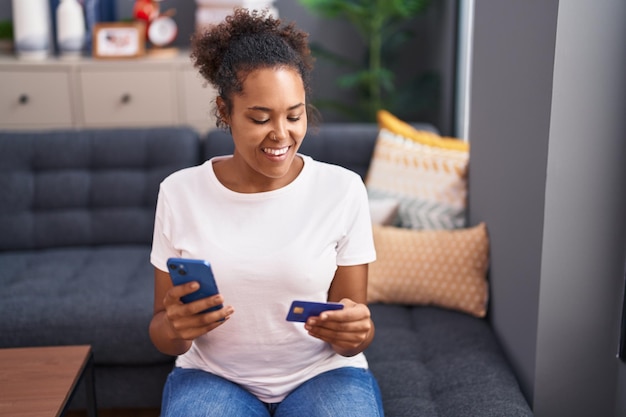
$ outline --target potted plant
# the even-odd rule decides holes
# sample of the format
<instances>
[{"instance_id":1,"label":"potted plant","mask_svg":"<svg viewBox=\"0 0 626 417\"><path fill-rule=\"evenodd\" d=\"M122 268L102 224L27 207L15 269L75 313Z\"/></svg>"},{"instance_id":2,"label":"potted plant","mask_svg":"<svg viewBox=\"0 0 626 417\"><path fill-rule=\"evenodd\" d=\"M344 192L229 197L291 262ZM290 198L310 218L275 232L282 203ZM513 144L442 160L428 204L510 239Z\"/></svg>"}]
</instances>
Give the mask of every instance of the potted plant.
<instances>
[{"instance_id":1,"label":"potted plant","mask_svg":"<svg viewBox=\"0 0 626 417\"><path fill-rule=\"evenodd\" d=\"M405 22L424 11L429 4L429 0L299 0L302 5L325 18L333 18L344 17L357 31L366 44L366 57L365 62L356 63L337 55L318 45L312 45L313 53L319 57L332 60L336 64L351 68L351 72L338 79L339 86L356 90L359 95L359 102L357 106L343 106L335 102L333 107L354 118L369 121L375 121L376 113L379 109L393 107L392 102L397 93L394 72L383 63L383 53L389 54L413 36L412 32L401 27Z\"/></svg>"}]
</instances>

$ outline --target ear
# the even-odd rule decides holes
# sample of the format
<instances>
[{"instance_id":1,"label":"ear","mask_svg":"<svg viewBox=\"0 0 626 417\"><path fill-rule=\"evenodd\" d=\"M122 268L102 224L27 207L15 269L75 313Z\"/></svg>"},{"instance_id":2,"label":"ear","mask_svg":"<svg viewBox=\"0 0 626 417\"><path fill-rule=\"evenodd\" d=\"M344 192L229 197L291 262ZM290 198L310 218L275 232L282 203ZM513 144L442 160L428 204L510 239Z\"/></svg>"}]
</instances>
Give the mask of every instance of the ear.
<instances>
[{"instance_id":1,"label":"ear","mask_svg":"<svg viewBox=\"0 0 626 417\"><path fill-rule=\"evenodd\" d=\"M221 120L225 125L229 125L229 116L228 107L226 103L222 97L217 95L216 100L216 104L219 116Z\"/></svg>"}]
</instances>

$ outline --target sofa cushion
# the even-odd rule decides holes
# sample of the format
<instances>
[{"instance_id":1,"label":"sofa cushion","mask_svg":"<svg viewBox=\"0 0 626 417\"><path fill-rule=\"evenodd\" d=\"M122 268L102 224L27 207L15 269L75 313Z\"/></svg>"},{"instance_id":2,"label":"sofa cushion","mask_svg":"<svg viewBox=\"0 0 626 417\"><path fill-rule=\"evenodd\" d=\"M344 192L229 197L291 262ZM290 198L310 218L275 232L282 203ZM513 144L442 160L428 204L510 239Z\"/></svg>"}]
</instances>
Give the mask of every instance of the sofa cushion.
<instances>
[{"instance_id":1,"label":"sofa cushion","mask_svg":"<svg viewBox=\"0 0 626 417\"><path fill-rule=\"evenodd\" d=\"M148 328L153 308L153 269L149 261L150 245L118 245L93 248L61 248L32 251L0 252L0 317L6 318L0 322L0 346L5 347L86 344L92 345L96 364L116 365L123 364L147 364L171 362L171 358L158 352L149 339Z\"/></svg>"},{"instance_id":2,"label":"sofa cushion","mask_svg":"<svg viewBox=\"0 0 626 417\"><path fill-rule=\"evenodd\" d=\"M372 224L375 225L390 226L394 224L398 213L400 203L398 200L391 198L369 198L369 206Z\"/></svg>"},{"instance_id":3,"label":"sofa cushion","mask_svg":"<svg viewBox=\"0 0 626 417\"><path fill-rule=\"evenodd\" d=\"M533 416L532 412L521 392L517 381L497 342L493 333L486 321L466 314L432 307L413 307L394 305L371 304L372 317L376 327L376 336L365 353L371 368L379 383L386 415L396 417L413 416L436 417L505 416L510 417Z\"/></svg>"},{"instance_id":4,"label":"sofa cushion","mask_svg":"<svg viewBox=\"0 0 626 417\"><path fill-rule=\"evenodd\" d=\"M184 127L145 129L62 130L47 132L0 132L0 186L4 196L0 201L0 250L14 250L86 245L150 243L152 238L154 209L160 181L173 171L198 163L199 143L197 131Z\"/></svg>"},{"instance_id":5,"label":"sofa cushion","mask_svg":"<svg viewBox=\"0 0 626 417\"><path fill-rule=\"evenodd\" d=\"M467 172L469 157L469 148L467 143L451 138L443 138L431 132L418 130L385 111L379 111L378 116L380 128L366 182L370 198L395 198L400 202L397 225L408 228L419 229L447 229L464 227L466 221L465 214L467 190Z\"/></svg>"},{"instance_id":6,"label":"sofa cushion","mask_svg":"<svg viewBox=\"0 0 626 417\"><path fill-rule=\"evenodd\" d=\"M473 227L453 230L414 230L389 226L374 226L373 233L377 256L377 260L369 266L368 301L416 305L432 305L460 311L482 317L486 314L488 295L487 273L489 256L489 242L485 223Z\"/></svg>"}]
</instances>

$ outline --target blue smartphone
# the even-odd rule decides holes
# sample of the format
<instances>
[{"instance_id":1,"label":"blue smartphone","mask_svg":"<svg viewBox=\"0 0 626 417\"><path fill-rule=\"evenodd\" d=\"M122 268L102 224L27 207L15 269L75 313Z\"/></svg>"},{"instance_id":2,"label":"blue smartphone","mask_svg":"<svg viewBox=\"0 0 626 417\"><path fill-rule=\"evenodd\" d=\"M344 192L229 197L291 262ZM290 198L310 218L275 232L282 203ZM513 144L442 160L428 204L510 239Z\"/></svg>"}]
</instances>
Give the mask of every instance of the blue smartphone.
<instances>
[{"instance_id":1,"label":"blue smartphone","mask_svg":"<svg viewBox=\"0 0 626 417\"><path fill-rule=\"evenodd\" d=\"M343 304L337 303L312 302L296 300L292 302L290 309L286 318L287 321L304 322L310 317L315 316L319 316L323 311L334 310L340 310L344 308Z\"/></svg>"},{"instance_id":2,"label":"blue smartphone","mask_svg":"<svg viewBox=\"0 0 626 417\"><path fill-rule=\"evenodd\" d=\"M187 303L218 294L218 289L210 263L206 261L202 260L179 258L169 258L167 262L168 270L172 281L175 286L193 281L197 281L201 286L198 290L181 298L182 303ZM224 306L221 304L200 312L204 313L221 309Z\"/></svg>"}]
</instances>

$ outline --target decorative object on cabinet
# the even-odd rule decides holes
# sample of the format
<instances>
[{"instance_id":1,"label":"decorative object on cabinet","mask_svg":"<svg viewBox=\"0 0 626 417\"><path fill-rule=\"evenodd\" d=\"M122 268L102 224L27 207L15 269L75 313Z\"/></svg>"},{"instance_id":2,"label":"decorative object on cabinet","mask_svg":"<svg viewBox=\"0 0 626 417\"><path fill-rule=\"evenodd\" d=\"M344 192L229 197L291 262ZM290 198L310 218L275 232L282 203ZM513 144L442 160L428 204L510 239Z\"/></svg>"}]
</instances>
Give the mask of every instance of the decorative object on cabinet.
<instances>
[{"instance_id":1,"label":"decorative object on cabinet","mask_svg":"<svg viewBox=\"0 0 626 417\"><path fill-rule=\"evenodd\" d=\"M136 0L133 7L133 18L138 21L143 21L148 29L151 21L155 19L159 14L160 10L160 6L157 1L149 0Z\"/></svg>"},{"instance_id":2,"label":"decorative object on cabinet","mask_svg":"<svg viewBox=\"0 0 626 417\"><path fill-rule=\"evenodd\" d=\"M102 59L115 58L135 58L145 55L145 23L137 21L133 22L97 23L94 28L93 35L93 54L94 58Z\"/></svg>"},{"instance_id":3,"label":"decorative object on cabinet","mask_svg":"<svg viewBox=\"0 0 626 417\"><path fill-rule=\"evenodd\" d=\"M50 53L52 33L50 10L48 0L12 0L12 7L15 49L19 58L41 60L46 58Z\"/></svg>"},{"instance_id":4,"label":"decorative object on cabinet","mask_svg":"<svg viewBox=\"0 0 626 417\"><path fill-rule=\"evenodd\" d=\"M178 48L168 46L174 42L178 33L178 27L173 18L176 12L175 9L169 9L165 12L161 12L160 7L161 0L136 0L133 9L133 16L136 21L140 21L146 23L146 38L149 44L147 53L158 57L175 56L178 52Z\"/></svg>"},{"instance_id":5,"label":"decorative object on cabinet","mask_svg":"<svg viewBox=\"0 0 626 417\"><path fill-rule=\"evenodd\" d=\"M86 33L86 49L90 50L92 46L93 42L92 38L95 26L98 23L111 22L116 22L116 0L80 0L84 7L87 32ZM51 0L55 2L59 0Z\"/></svg>"},{"instance_id":6,"label":"decorative object on cabinet","mask_svg":"<svg viewBox=\"0 0 626 417\"><path fill-rule=\"evenodd\" d=\"M163 48L171 44L176 38L178 31L177 25L173 18L167 15L161 15L154 19L151 23L148 30L148 39L152 46L159 48ZM175 52L178 49L172 48Z\"/></svg>"},{"instance_id":7,"label":"decorative object on cabinet","mask_svg":"<svg viewBox=\"0 0 626 417\"><path fill-rule=\"evenodd\" d=\"M273 4L275 0L196 0L195 31L202 31L208 26L223 21L226 16L232 14L234 8L241 7L249 9L263 10L268 9L271 16L279 17L278 9Z\"/></svg>"},{"instance_id":8,"label":"decorative object on cabinet","mask_svg":"<svg viewBox=\"0 0 626 417\"><path fill-rule=\"evenodd\" d=\"M51 22L51 28L52 40L51 53L56 54L58 53L57 36L57 25L58 27L56 16L56 11L59 5L61 0L49 0L49 9L52 17ZM82 3L84 3L84 0L78 0Z\"/></svg>"},{"instance_id":9,"label":"decorative object on cabinet","mask_svg":"<svg viewBox=\"0 0 626 417\"><path fill-rule=\"evenodd\" d=\"M56 18L57 26L56 37L57 43L61 57L66 58L74 58L79 57L82 53L84 48L86 31L85 30L85 23L84 12L81 4L76 0L62 0L56 10Z\"/></svg>"}]
</instances>

